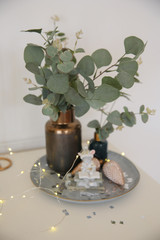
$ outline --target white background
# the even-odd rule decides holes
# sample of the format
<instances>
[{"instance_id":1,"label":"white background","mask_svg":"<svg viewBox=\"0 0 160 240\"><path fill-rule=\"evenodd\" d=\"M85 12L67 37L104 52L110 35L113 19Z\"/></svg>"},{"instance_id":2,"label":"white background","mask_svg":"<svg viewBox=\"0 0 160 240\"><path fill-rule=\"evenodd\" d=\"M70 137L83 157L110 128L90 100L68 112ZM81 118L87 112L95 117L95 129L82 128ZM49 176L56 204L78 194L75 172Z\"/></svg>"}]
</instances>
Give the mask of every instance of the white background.
<instances>
[{"instance_id":1,"label":"white background","mask_svg":"<svg viewBox=\"0 0 160 240\"><path fill-rule=\"evenodd\" d=\"M36 43L42 43L39 34L21 32L21 30L36 28L42 28L46 31L52 29L52 23L51 16L58 15L61 20L59 24L60 30L66 32L69 39L68 46L73 47L75 39L75 33L81 29L83 32L83 39L79 41L79 47L85 48L87 54L91 54L95 50L99 48L105 48L109 50L113 57L113 62L124 53L123 40L128 36L134 35L142 39L147 42L147 46L142 56L143 63L140 67L139 73L142 84L136 84L132 89L127 91L132 95L132 102L122 100L114 106L121 111L124 105L137 112L141 104L144 104L152 109L156 109L156 115L150 118L148 123L144 125L137 116L137 125L132 128L126 128L121 132L115 131L108 140L110 144L114 145L120 152L124 151L127 157L144 170L160 183L160 160L159 162L160 128L159 94L160 84L159 74L160 64L159 58L160 50L160 2L156 0L83 0L79 1L75 0L47 0L43 1L37 0L0 0L0 102L0 153L7 152L8 147L12 147L13 151L36 147L40 147L45 145L44 132L44 124L49 119L41 114L41 106L39 107L23 102L23 96L29 93L28 88L23 79L25 76L34 79L30 73L25 69L25 65L23 59L23 51L27 43L31 42ZM83 128L82 132L84 141L93 138L93 130L86 127L89 120L100 118L99 113L94 111L89 111L84 117L80 118Z\"/></svg>"}]
</instances>

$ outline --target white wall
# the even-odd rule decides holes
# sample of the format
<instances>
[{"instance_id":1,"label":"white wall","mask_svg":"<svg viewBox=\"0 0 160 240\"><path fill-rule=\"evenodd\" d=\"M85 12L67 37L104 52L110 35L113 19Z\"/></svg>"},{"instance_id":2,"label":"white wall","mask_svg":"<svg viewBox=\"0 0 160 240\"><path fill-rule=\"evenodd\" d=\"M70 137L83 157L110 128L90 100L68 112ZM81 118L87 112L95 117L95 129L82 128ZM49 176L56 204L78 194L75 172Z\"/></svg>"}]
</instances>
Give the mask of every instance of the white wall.
<instances>
[{"instance_id":1,"label":"white wall","mask_svg":"<svg viewBox=\"0 0 160 240\"><path fill-rule=\"evenodd\" d=\"M150 118L149 123L145 125L140 122L133 128L127 128L120 132L116 132L108 139L109 143L115 146L120 152L124 151L129 158L137 165L141 167L160 183L160 163L159 159L160 127L159 94L160 84L159 73L160 63L159 59L160 47L160 2L155 0L83 0L79 1L75 0L47 0L43 1L37 0L1 0L0 3L0 65L0 152L6 152L8 147L12 147L13 151L23 149L44 146L44 124L49 119L41 114L41 107L30 105L23 102L22 97L28 93L27 86L22 79L25 77L32 77L24 67L23 52L26 43L40 41L39 35L20 32L24 29L37 28L51 29L52 25L52 21L50 17L56 14L60 17L61 21L59 25L61 30L65 32L70 39L69 46L73 46L75 38L75 33L81 29L83 30L83 38L79 43L79 47L84 47L89 55L98 48L107 48L110 52L115 60L123 54L123 41L125 37L132 35L137 36L148 42L146 49L142 57L143 63L140 67L140 78L143 84L138 84L129 91L132 95L132 102L129 103L125 101L115 105L121 110L124 103L136 111L142 103L157 110L156 116ZM93 135L93 131L86 126L88 121L94 118L99 119L99 113L91 111L84 117L80 118L83 128L83 139L90 139Z\"/></svg>"}]
</instances>

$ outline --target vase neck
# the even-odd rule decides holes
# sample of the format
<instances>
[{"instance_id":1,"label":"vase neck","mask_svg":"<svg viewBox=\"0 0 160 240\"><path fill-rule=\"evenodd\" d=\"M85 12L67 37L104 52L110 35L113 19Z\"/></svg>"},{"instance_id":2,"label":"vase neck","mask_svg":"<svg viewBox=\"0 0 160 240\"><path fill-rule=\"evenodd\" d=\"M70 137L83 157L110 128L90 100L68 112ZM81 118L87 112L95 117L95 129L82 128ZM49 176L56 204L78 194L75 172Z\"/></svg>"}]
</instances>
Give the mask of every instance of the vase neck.
<instances>
[{"instance_id":1,"label":"vase neck","mask_svg":"<svg viewBox=\"0 0 160 240\"><path fill-rule=\"evenodd\" d=\"M60 111L58 119L56 122L58 124L67 124L73 122L74 122L75 117L74 116L74 110L72 109L68 109L70 110L66 110L66 112L62 112Z\"/></svg>"},{"instance_id":2,"label":"vase neck","mask_svg":"<svg viewBox=\"0 0 160 240\"><path fill-rule=\"evenodd\" d=\"M94 134L94 138L96 141L100 141L99 134L95 132Z\"/></svg>"}]
</instances>

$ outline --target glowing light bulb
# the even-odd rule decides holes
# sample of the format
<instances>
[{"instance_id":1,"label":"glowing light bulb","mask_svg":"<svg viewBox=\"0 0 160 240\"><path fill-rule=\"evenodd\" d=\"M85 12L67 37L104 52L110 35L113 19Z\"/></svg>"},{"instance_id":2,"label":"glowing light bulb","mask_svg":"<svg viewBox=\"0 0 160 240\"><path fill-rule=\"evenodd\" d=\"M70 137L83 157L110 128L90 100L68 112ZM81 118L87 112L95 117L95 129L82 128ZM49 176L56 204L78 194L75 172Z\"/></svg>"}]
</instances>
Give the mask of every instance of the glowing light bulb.
<instances>
[{"instance_id":1,"label":"glowing light bulb","mask_svg":"<svg viewBox=\"0 0 160 240\"><path fill-rule=\"evenodd\" d=\"M13 196L9 197L12 199L15 197Z\"/></svg>"},{"instance_id":2,"label":"glowing light bulb","mask_svg":"<svg viewBox=\"0 0 160 240\"><path fill-rule=\"evenodd\" d=\"M56 231L56 229L53 225L50 229L52 232Z\"/></svg>"},{"instance_id":3,"label":"glowing light bulb","mask_svg":"<svg viewBox=\"0 0 160 240\"><path fill-rule=\"evenodd\" d=\"M24 171L21 171L21 174L24 174Z\"/></svg>"},{"instance_id":4,"label":"glowing light bulb","mask_svg":"<svg viewBox=\"0 0 160 240\"><path fill-rule=\"evenodd\" d=\"M26 195L23 195L22 198L26 198Z\"/></svg>"},{"instance_id":5,"label":"glowing light bulb","mask_svg":"<svg viewBox=\"0 0 160 240\"><path fill-rule=\"evenodd\" d=\"M38 163L39 167L41 165L39 161Z\"/></svg>"},{"instance_id":6,"label":"glowing light bulb","mask_svg":"<svg viewBox=\"0 0 160 240\"><path fill-rule=\"evenodd\" d=\"M58 172L57 175L59 178L61 176Z\"/></svg>"},{"instance_id":7,"label":"glowing light bulb","mask_svg":"<svg viewBox=\"0 0 160 240\"><path fill-rule=\"evenodd\" d=\"M11 155L13 155L13 152L8 153Z\"/></svg>"},{"instance_id":8,"label":"glowing light bulb","mask_svg":"<svg viewBox=\"0 0 160 240\"><path fill-rule=\"evenodd\" d=\"M43 169L41 170L44 172L47 170Z\"/></svg>"},{"instance_id":9,"label":"glowing light bulb","mask_svg":"<svg viewBox=\"0 0 160 240\"><path fill-rule=\"evenodd\" d=\"M9 147L8 150L10 153L12 150L12 148Z\"/></svg>"},{"instance_id":10,"label":"glowing light bulb","mask_svg":"<svg viewBox=\"0 0 160 240\"><path fill-rule=\"evenodd\" d=\"M2 213L0 213L0 216L2 216Z\"/></svg>"},{"instance_id":11,"label":"glowing light bulb","mask_svg":"<svg viewBox=\"0 0 160 240\"><path fill-rule=\"evenodd\" d=\"M37 164L34 164L34 167L37 167Z\"/></svg>"},{"instance_id":12,"label":"glowing light bulb","mask_svg":"<svg viewBox=\"0 0 160 240\"><path fill-rule=\"evenodd\" d=\"M105 161L107 162L111 162L109 161L111 160L106 158Z\"/></svg>"},{"instance_id":13,"label":"glowing light bulb","mask_svg":"<svg viewBox=\"0 0 160 240\"><path fill-rule=\"evenodd\" d=\"M123 152L120 154L123 156L125 156L125 153Z\"/></svg>"},{"instance_id":14,"label":"glowing light bulb","mask_svg":"<svg viewBox=\"0 0 160 240\"><path fill-rule=\"evenodd\" d=\"M56 192L53 193L57 196L59 194Z\"/></svg>"},{"instance_id":15,"label":"glowing light bulb","mask_svg":"<svg viewBox=\"0 0 160 240\"><path fill-rule=\"evenodd\" d=\"M88 146L90 143L89 139L87 142Z\"/></svg>"},{"instance_id":16,"label":"glowing light bulb","mask_svg":"<svg viewBox=\"0 0 160 240\"><path fill-rule=\"evenodd\" d=\"M4 200L0 200L0 204L3 204L4 202Z\"/></svg>"},{"instance_id":17,"label":"glowing light bulb","mask_svg":"<svg viewBox=\"0 0 160 240\"><path fill-rule=\"evenodd\" d=\"M57 184L56 187L57 189L59 186L59 184Z\"/></svg>"}]
</instances>

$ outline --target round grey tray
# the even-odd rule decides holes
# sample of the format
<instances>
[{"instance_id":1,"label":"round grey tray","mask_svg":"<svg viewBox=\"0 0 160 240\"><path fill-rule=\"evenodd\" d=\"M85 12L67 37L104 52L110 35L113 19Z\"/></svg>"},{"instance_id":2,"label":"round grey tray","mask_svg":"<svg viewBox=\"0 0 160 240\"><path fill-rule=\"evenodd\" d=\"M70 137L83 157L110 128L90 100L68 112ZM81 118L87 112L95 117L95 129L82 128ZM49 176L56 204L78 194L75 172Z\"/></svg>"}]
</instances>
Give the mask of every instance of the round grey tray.
<instances>
[{"instance_id":1,"label":"round grey tray","mask_svg":"<svg viewBox=\"0 0 160 240\"><path fill-rule=\"evenodd\" d=\"M65 186L64 181L65 179L59 174L50 169L46 161L46 155L37 160L33 166L30 173L31 179L34 185L38 187L42 190L49 194L50 194L59 199L71 202L77 202L81 203L96 202L106 201L115 198L119 197L131 191L138 184L140 177L139 172L135 166L130 160L123 156L115 152L109 151L108 154L108 159L116 161L120 166L123 172L125 179L125 186L120 186L112 182L103 175L102 174L104 190L95 189L77 190L68 190Z\"/></svg>"}]
</instances>

